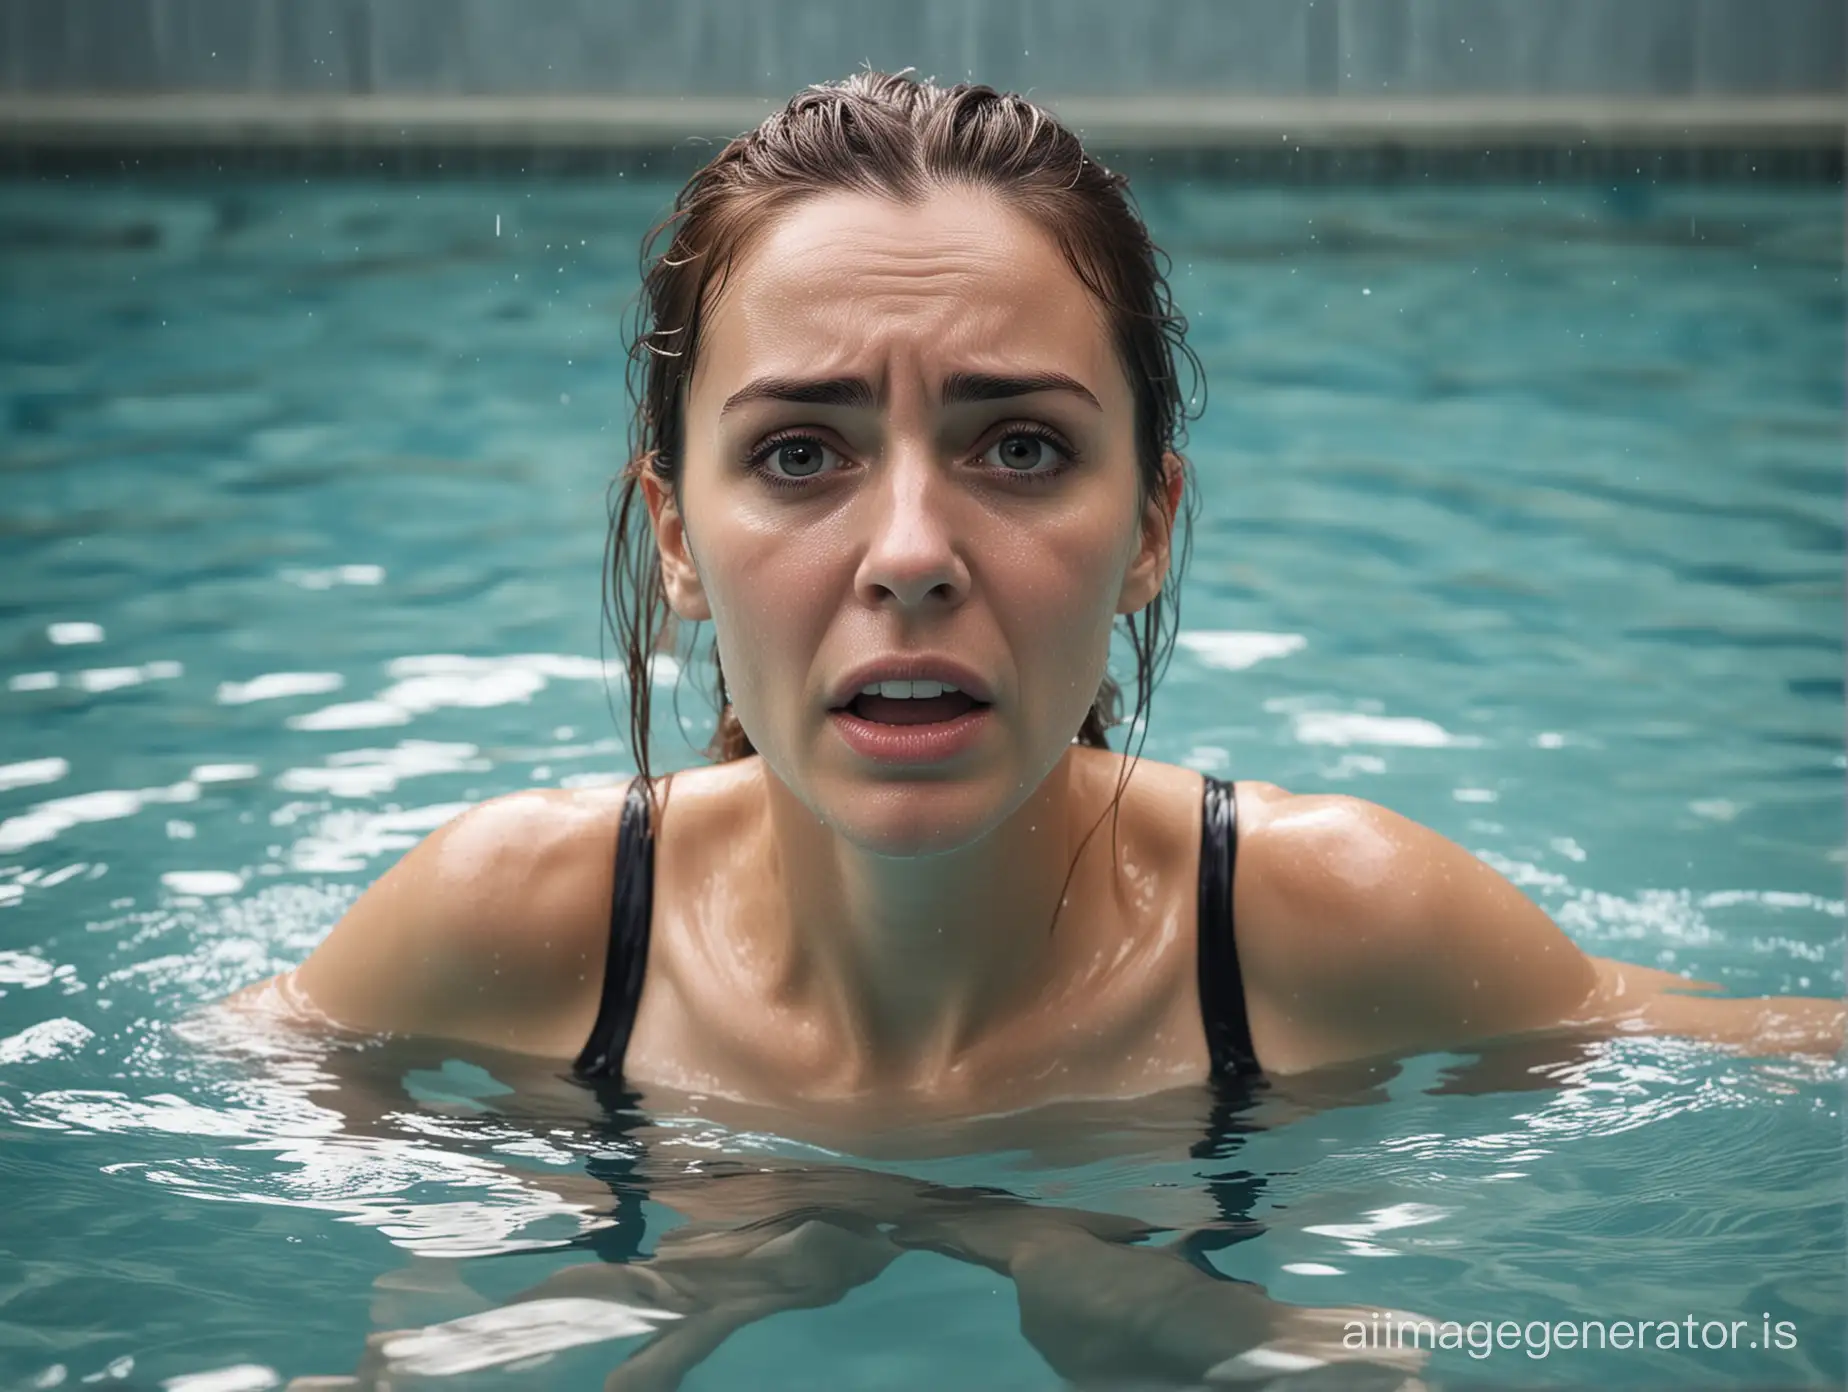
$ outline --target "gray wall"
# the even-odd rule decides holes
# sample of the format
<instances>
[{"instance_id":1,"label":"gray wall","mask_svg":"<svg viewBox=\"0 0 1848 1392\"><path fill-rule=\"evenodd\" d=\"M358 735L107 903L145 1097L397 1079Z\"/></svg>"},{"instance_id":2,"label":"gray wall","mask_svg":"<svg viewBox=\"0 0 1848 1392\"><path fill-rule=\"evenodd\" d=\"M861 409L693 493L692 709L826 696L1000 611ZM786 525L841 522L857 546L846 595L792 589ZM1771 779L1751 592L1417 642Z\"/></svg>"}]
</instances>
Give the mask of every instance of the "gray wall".
<instances>
[{"instance_id":1,"label":"gray wall","mask_svg":"<svg viewBox=\"0 0 1848 1392\"><path fill-rule=\"evenodd\" d=\"M1050 94L1149 95L1173 90L1262 95L1766 95L1841 92L1844 88L1844 0L0 0L0 91L27 92L782 95L807 82L841 76L865 62Z\"/></svg>"}]
</instances>

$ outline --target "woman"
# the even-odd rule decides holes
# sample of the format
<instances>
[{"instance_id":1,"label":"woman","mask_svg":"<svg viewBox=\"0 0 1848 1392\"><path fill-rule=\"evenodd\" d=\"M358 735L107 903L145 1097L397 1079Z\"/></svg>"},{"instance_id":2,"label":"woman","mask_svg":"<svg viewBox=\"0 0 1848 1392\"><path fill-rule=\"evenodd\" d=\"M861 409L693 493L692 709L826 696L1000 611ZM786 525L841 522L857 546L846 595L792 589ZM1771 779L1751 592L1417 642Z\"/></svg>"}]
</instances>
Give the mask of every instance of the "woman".
<instances>
[{"instance_id":1,"label":"woman","mask_svg":"<svg viewBox=\"0 0 1848 1392\"><path fill-rule=\"evenodd\" d=\"M1128 1097L1218 1077L1286 1073L1542 1030L1681 1032L1757 1051L1836 1051L1844 1013L1834 1001L1699 999L1675 976L1588 957L1513 886L1456 844L1379 806L1133 760L1108 749L1117 693L1105 674L1111 628L1123 618L1136 647L1139 715L1173 635L1176 525L1185 520L1181 323L1123 181L1085 156L1075 137L1022 98L869 73L802 94L700 170L679 197L668 248L645 273L636 448L621 481L612 564L641 776L623 790L523 793L484 804L434 834L366 894L282 988L300 1006L357 1029L427 1034L577 1061L581 1075L776 1104L850 1103L856 1114L997 1111L1065 1097ZM663 639L678 621L713 622L723 711L714 768L648 777L648 659Z\"/></svg>"}]
</instances>

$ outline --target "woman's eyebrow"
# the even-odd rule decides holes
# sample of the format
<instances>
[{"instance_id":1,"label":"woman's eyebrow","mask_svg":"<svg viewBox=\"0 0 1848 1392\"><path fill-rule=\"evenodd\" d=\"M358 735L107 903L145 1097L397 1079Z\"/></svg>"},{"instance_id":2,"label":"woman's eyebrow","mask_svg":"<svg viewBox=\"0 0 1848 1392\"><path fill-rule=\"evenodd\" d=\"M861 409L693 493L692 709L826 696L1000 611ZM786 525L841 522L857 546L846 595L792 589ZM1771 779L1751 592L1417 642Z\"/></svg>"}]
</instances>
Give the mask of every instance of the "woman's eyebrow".
<instances>
[{"instance_id":1,"label":"woman's eyebrow","mask_svg":"<svg viewBox=\"0 0 1848 1392\"><path fill-rule=\"evenodd\" d=\"M1074 378L1054 371L1021 375L1006 375L975 373L955 373L946 378L943 389L943 402L947 405L989 401L1045 392L1062 392L1078 396L1096 409L1103 409L1094 394Z\"/></svg>"},{"instance_id":2,"label":"woman's eyebrow","mask_svg":"<svg viewBox=\"0 0 1848 1392\"><path fill-rule=\"evenodd\" d=\"M878 405L878 391L863 378L806 379L783 377L757 378L727 398L720 411L721 416L738 406L755 400L774 400L804 404L870 409ZM1103 409L1094 394L1076 379L1055 371L1016 375L977 373L953 373L944 380L942 404L952 405L991 401L1045 392L1061 392L1077 396L1097 409Z\"/></svg>"},{"instance_id":3,"label":"woman's eyebrow","mask_svg":"<svg viewBox=\"0 0 1848 1392\"><path fill-rule=\"evenodd\" d=\"M779 377L763 377L752 381L729 397L719 411L721 416L738 406L755 400L777 400L802 404L853 407L867 409L877 406L878 394L868 381L856 378L808 379Z\"/></svg>"}]
</instances>

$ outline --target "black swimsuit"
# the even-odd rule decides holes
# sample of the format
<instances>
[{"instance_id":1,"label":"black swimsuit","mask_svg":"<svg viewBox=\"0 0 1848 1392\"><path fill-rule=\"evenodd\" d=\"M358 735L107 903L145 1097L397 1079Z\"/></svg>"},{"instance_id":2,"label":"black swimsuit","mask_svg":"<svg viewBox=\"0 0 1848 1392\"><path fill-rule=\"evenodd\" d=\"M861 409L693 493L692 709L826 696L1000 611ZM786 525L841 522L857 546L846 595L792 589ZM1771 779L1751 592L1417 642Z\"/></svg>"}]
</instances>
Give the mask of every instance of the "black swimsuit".
<instances>
[{"instance_id":1,"label":"black swimsuit","mask_svg":"<svg viewBox=\"0 0 1848 1392\"><path fill-rule=\"evenodd\" d=\"M1251 1077L1261 1071L1254 1055L1233 928L1232 887L1236 850L1236 806L1232 783L1205 777L1200 858L1198 910L1198 988L1213 1079L1219 1081ZM653 898L654 856L650 802L643 780L633 781L623 807L617 846L609 945L600 1010L589 1040L573 1066L581 1078L619 1080L641 993L647 958Z\"/></svg>"}]
</instances>

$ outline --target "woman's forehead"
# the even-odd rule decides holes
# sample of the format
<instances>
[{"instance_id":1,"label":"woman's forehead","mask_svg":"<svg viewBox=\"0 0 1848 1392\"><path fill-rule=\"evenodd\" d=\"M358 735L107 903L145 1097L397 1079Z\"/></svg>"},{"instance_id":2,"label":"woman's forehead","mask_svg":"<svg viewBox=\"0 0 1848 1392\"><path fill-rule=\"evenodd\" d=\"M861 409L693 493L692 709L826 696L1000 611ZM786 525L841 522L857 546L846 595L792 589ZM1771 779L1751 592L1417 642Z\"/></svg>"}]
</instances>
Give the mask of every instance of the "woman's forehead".
<instances>
[{"instance_id":1,"label":"woman's forehead","mask_svg":"<svg viewBox=\"0 0 1848 1392\"><path fill-rule=\"evenodd\" d=\"M877 381L890 372L916 373L935 383L954 372L1047 372L1074 377L1100 398L1128 391L1116 363L1106 318L1054 241L1025 216L980 189L948 189L912 205L867 195L829 195L800 203L757 236L735 264L705 318L692 392L726 395L749 378L857 376Z\"/></svg>"}]
</instances>

